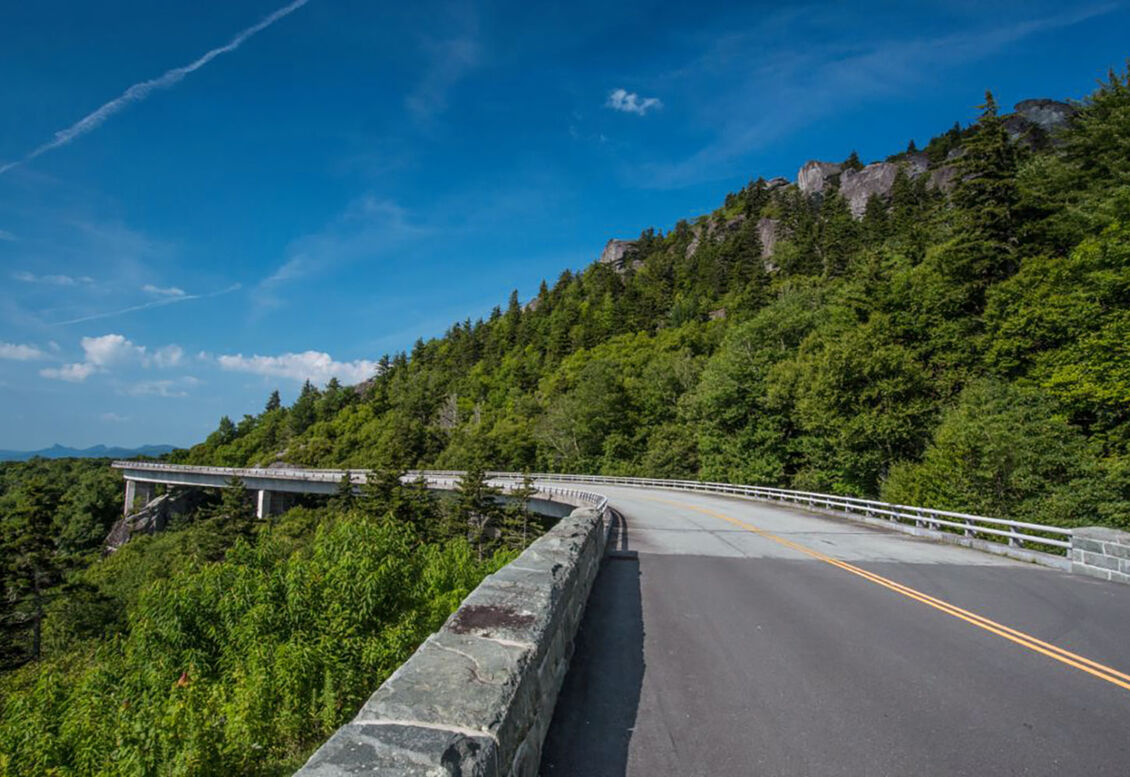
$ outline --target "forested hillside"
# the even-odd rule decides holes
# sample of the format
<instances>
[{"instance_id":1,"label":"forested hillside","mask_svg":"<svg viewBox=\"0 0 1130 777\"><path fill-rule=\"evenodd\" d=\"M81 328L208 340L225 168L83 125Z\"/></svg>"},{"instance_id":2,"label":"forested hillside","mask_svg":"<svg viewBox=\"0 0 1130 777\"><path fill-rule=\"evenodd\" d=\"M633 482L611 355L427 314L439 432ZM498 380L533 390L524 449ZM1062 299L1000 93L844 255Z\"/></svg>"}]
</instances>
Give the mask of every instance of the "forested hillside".
<instances>
[{"instance_id":1,"label":"forested hillside","mask_svg":"<svg viewBox=\"0 0 1130 777\"><path fill-rule=\"evenodd\" d=\"M478 461L494 468L696 477L831 491L1047 522L1130 523L1130 79L1112 72L1059 131L1022 130L987 97L980 120L888 158L900 166L887 192L863 202L840 191L851 174L871 173L854 154L821 179L819 189L759 179L726 199L718 211L662 233L650 229L581 272L566 271L524 306L515 294L485 320L457 322L445 335L383 360L380 375L358 387L308 385L290 408L272 397L261 415L221 421L218 431L176 460L225 465L289 463L314 466L459 467Z\"/></svg>"}]
</instances>

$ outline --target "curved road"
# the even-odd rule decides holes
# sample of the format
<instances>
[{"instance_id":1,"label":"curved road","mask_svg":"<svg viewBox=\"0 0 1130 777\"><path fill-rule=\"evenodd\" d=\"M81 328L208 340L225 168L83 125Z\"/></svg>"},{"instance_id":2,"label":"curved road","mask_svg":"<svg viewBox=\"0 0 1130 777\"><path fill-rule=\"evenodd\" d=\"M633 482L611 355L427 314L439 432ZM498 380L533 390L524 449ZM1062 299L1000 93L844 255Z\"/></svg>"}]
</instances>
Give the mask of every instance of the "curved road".
<instances>
[{"instance_id":1,"label":"curved road","mask_svg":"<svg viewBox=\"0 0 1130 777\"><path fill-rule=\"evenodd\" d=\"M589 603L544 750L541 772L547 777L742 775L819 776L950 775L1130 775L1130 588L1068 574L881 529L736 498L601 486L622 517Z\"/></svg>"}]
</instances>

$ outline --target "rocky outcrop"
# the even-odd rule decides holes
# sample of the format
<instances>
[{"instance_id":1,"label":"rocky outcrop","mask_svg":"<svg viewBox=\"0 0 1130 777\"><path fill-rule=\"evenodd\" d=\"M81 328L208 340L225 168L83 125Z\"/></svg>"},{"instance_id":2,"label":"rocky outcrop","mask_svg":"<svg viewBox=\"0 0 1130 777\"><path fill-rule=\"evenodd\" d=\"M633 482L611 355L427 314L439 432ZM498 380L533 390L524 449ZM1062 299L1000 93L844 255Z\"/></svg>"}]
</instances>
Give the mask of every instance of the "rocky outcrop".
<instances>
[{"instance_id":1,"label":"rocky outcrop","mask_svg":"<svg viewBox=\"0 0 1130 777\"><path fill-rule=\"evenodd\" d=\"M189 513L197 508L204 498L202 491L194 488L175 489L150 501L140 511L116 521L104 543L104 552L111 553L125 544L136 534L152 534L165 530L171 518Z\"/></svg>"},{"instance_id":2,"label":"rocky outcrop","mask_svg":"<svg viewBox=\"0 0 1130 777\"><path fill-rule=\"evenodd\" d=\"M1076 107L1064 102L1041 98L1024 100L1014 106L1015 114L1049 133L1065 128L1077 111Z\"/></svg>"},{"instance_id":3,"label":"rocky outcrop","mask_svg":"<svg viewBox=\"0 0 1130 777\"><path fill-rule=\"evenodd\" d=\"M598 260L599 263L606 265L618 272L623 272L630 267L635 268L639 266L633 259L636 252L637 243L633 240L610 239L606 244Z\"/></svg>"},{"instance_id":4,"label":"rocky outcrop","mask_svg":"<svg viewBox=\"0 0 1130 777\"><path fill-rule=\"evenodd\" d=\"M765 191L772 191L778 188L789 185L790 181L786 178L778 176L770 179L765 183Z\"/></svg>"},{"instance_id":5,"label":"rocky outcrop","mask_svg":"<svg viewBox=\"0 0 1130 777\"><path fill-rule=\"evenodd\" d=\"M887 162L872 163L859 170L847 170L843 172L840 184L840 192L847 201L852 214L857 219L862 218L866 209L868 201L874 196L886 197L890 192L899 168L898 164Z\"/></svg>"},{"instance_id":6,"label":"rocky outcrop","mask_svg":"<svg viewBox=\"0 0 1130 777\"><path fill-rule=\"evenodd\" d=\"M808 195L818 194L823 192L831 179L840 174L843 166L838 163L831 163L811 160L799 169L797 176L797 185L803 194Z\"/></svg>"},{"instance_id":7,"label":"rocky outcrop","mask_svg":"<svg viewBox=\"0 0 1130 777\"><path fill-rule=\"evenodd\" d=\"M927 172L929 165L929 157L927 153L919 151L907 153L904 160L908 175L913 178Z\"/></svg>"},{"instance_id":8,"label":"rocky outcrop","mask_svg":"<svg viewBox=\"0 0 1130 777\"><path fill-rule=\"evenodd\" d=\"M779 238L779 221L776 219L762 217L758 222L757 227L762 250L762 258L768 258L772 256L776 244Z\"/></svg>"},{"instance_id":9,"label":"rocky outcrop","mask_svg":"<svg viewBox=\"0 0 1130 777\"><path fill-rule=\"evenodd\" d=\"M933 170L929 173L929 177L926 184L928 189L938 189L947 194L951 192L956 185L958 173L958 166L952 165L944 165Z\"/></svg>"}]
</instances>

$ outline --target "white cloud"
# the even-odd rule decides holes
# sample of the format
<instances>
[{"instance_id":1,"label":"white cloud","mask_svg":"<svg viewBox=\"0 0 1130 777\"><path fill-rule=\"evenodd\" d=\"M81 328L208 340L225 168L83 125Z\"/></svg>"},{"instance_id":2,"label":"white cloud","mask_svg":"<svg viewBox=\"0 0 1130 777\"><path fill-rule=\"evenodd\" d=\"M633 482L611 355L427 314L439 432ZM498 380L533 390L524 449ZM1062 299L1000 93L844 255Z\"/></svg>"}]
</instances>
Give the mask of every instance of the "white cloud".
<instances>
[{"instance_id":1,"label":"white cloud","mask_svg":"<svg viewBox=\"0 0 1130 777\"><path fill-rule=\"evenodd\" d=\"M105 372L114 367L129 365L164 368L181 365L185 353L179 345L170 344L151 351L144 346L137 345L121 334L113 333L96 337L83 337L81 341L85 359L81 362L67 364L60 368L47 368L40 371L40 376L73 382L80 382L96 372Z\"/></svg>"},{"instance_id":2,"label":"white cloud","mask_svg":"<svg viewBox=\"0 0 1130 777\"><path fill-rule=\"evenodd\" d=\"M37 275L27 271L19 271L12 274L13 278L22 282L31 283L36 283L60 286L75 286L81 284L88 284L93 283L93 279L87 276L75 277L63 274Z\"/></svg>"},{"instance_id":3,"label":"white cloud","mask_svg":"<svg viewBox=\"0 0 1130 777\"><path fill-rule=\"evenodd\" d=\"M172 297L184 297L187 293L178 287L159 287L152 284L147 284L142 287L142 291L159 296Z\"/></svg>"},{"instance_id":4,"label":"white cloud","mask_svg":"<svg viewBox=\"0 0 1130 777\"><path fill-rule=\"evenodd\" d=\"M106 412L99 415L101 421L115 423L125 422L129 420L128 417L123 416L113 412Z\"/></svg>"},{"instance_id":5,"label":"white cloud","mask_svg":"<svg viewBox=\"0 0 1130 777\"><path fill-rule=\"evenodd\" d=\"M641 98L635 93L630 93L622 88L617 88L610 93L606 102L606 106L620 112L633 113L643 116L650 110L661 108L663 104L660 99L655 97Z\"/></svg>"},{"instance_id":6,"label":"white cloud","mask_svg":"<svg viewBox=\"0 0 1130 777\"><path fill-rule=\"evenodd\" d=\"M143 361L146 349L142 346L137 346L121 334L108 334L98 337L83 337L81 342L85 355L85 361L98 368L104 368L133 361Z\"/></svg>"},{"instance_id":7,"label":"white cloud","mask_svg":"<svg viewBox=\"0 0 1130 777\"><path fill-rule=\"evenodd\" d=\"M11 232L4 230L0 229L0 240L7 241L15 241L17 238Z\"/></svg>"},{"instance_id":8,"label":"white cloud","mask_svg":"<svg viewBox=\"0 0 1130 777\"><path fill-rule=\"evenodd\" d=\"M152 358L155 365L162 368L172 367L181 364L184 354L183 349L177 345L167 345L155 351Z\"/></svg>"},{"instance_id":9,"label":"white cloud","mask_svg":"<svg viewBox=\"0 0 1130 777\"><path fill-rule=\"evenodd\" d=\"M210 50L189 64L169 70L157 78L137 83L129 87L118 97L106 103L68 128L56 132L53 139L34 149L20 161L0 166L0 175L19 164L29 161L52 149L62 146L95 129L112 116L132 104L146 99L154 91L170 88L217 57L235 50L249 38L305 5L309 0L296 0L263 18L260 22L240 32L223 46Z\"/></svg>"},{"instance_id":10,"label":"white cloud","mask_svg":"<svg viewBox=\"0 0 1130 777\"><path fill-rule=\"evenodd\" d=\"M359 383L376 375L378 362L366 360L356 360L348 362L337 362L326 352L306 351L302 353L287 353L277 356L259 356L245 357L241 354L217 356L217 362L223 370L252 373L267 376L289 378L298 381L309 380L322 385L334 377L347 384Z\"/></svg>"},{"instance_id":11,"label":"white cloud","mask_svg":"<svg viewBox=\"0 0 1130 777\"><path fill-rule=\"evenodd\" d=\"M43 377L71 382L82 382L98 369L95 365L88 363L73 363L64 365L60 368L47 368L40 370L39 374Z\"/></svg>"},{"instance_id":12,"label":"white cloud","mask_svg":"<svg viewBox=\"0 0 1130 777\"><path fill-rule=\"evenodd\" d=\"M4 359L20 361L26 361L44 358L45 354L42 350L34 346L4 342L0 342L0 359Z\"/></svg>"}]
</instances>

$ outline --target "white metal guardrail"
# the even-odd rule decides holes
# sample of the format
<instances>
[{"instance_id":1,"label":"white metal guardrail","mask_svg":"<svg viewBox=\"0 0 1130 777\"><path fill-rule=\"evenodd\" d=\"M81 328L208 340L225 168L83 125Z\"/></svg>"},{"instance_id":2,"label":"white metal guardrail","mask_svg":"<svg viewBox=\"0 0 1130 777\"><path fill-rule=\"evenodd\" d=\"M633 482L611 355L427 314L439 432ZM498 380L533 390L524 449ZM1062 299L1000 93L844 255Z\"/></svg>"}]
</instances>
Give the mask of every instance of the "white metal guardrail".
<instances>
[{"instance_id":1,"label":"white metal guardrail","mask_svg":"<svg viewBox=\"0 0 1130 777\"><path fill-rule=\"evenodd\" d=\"M542 473L530 473L534 481L623 486L727 494L812 508L836 511L850 515L908 525L920 529L957 534L972 539L988 539L1016 548L1033 545L1051 549L1058 553L1068 552L1072 546L1072 528L1047 525L828 494L757 486L688 480ZM240 468L176 465L154 462L114 461L113 466L120 469L187 471L229 477L263 477L316 482L338 482L347 471L356 482L365 482L368 470L276 468ZM605 495L581 490L539 486L540 493L555 493L583 500L602 509L607 501ZM424 476L453 482L462 475L463 471L408 471L407 477ZM485 474L493 480L519 480L524 473L493 471Z\"/></svg>"},{"instance_id":2,"label":"white metal guardrail","mask_svg":"<svg viewBox=\"0 0 1130 777\"><path fill-rule=\"evenodd\" d=\"M1071 547L1072 528L1024 522L914 506L901 505L866 499L767 487L701 481L546 473L530 473L532 479L571 483L580 483L728 494L813 508L831 510L863 517L889 521L928 530L952 532L970 538L987 538L1018 548L1028 543L1067 552ZM491 478L522 478L522 473L488 472ZM431 475L456 477L462 473L425 471Z\"/></svg>"}]
</instances>

